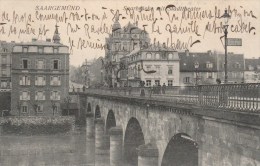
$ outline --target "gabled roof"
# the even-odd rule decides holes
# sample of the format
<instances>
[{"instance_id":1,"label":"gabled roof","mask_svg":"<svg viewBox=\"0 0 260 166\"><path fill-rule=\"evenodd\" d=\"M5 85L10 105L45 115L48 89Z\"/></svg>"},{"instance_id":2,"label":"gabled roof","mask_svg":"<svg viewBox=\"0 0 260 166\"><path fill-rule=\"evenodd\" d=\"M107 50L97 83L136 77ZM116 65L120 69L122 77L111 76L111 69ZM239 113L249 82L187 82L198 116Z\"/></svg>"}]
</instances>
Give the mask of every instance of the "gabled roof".
<instances>
[{"instance_id":1,"label":"gabled roof","mask_svg":"<svg viewBox=\"0 0 260 166\"><path fill-rule=\"evenodd\" d=\"M217 71L217 60L215 55L210 52L189 52L185 51L187 52L179 52L180 62L180 72L196 72L194 71L203 72L212 72ZM212 63L213 65L213 67L211 68L207 68L206 65L208 63ZM198 62L199 65L197 69L195 67L195 62Z\"/></svg>"},{"instance_id":2,"label":"gabled roof","mask_svg":"<svg viewBox=\"0 0 260 166\"><path fill-rule=\"evenodd\" d=\"M35 40L37 41L27 42L15 43L16 46L24 46L28 45L33 46L66 46L60 43L55 43L42 40Z\"/></svg>"},{"instance_id":3,"label":"gabled roof","mask_svg":"<svg viewBox=\"0 0 260 166\"><path fill-rule=\"evenodd\" d=\"M257 66L260 66L260 58L256 59L252 59L254 58L250 59L245 59L245 69L246 71L250 71L249 66L253 67L253 71L259 71L260 69L257 68Z\"/></svg>"}]
</instances>

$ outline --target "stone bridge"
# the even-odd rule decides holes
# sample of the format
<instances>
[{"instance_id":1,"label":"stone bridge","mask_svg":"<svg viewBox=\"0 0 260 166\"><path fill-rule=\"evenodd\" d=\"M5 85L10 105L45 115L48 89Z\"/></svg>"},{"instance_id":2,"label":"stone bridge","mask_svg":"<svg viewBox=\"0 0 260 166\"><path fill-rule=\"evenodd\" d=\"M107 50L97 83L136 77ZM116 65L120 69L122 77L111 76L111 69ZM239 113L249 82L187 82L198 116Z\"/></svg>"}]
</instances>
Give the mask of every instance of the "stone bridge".
<instances>
[{"instance_id":1,"label":"stone bridge","mask_svg":"<svg viewBox=\"0 0 260 166\"><path fill-rule=\"evenodd\" d=\"M93 91L70 93L80 99L80 117L86 117L87 129L87 136L95 138L96 153L102 154L107 152L110 157L110 165L116 165L120 166L124 163L129 163L129 165L148 166L260 166L260 114L257 112L249 112L230 110L225 107L208 107L195 104L174 101L165 99L161 97L143 97L131 95L125 93L102 93Z\"/></svg>"}]
</instances>

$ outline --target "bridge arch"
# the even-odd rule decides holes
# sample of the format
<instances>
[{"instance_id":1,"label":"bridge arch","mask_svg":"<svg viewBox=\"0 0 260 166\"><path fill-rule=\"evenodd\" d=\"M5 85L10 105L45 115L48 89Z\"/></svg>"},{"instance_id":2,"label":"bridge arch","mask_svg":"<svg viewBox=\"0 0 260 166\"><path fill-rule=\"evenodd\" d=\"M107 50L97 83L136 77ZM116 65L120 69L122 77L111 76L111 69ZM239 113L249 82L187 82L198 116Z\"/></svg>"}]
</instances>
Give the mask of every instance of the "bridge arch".
<instances>
[{"instance_id":1,"label":"bridge arch","mask_svg":"<svg viewBox=\"0 0 260 166\"><path fill-rule=\"evenodd\" d=\"M95 114L95 119L100 118L101 118L101 114L99 105L96 105Z\"/></svg>"},{"instance_id":2,"label":"bridge arch","mask_svg":"<svg viewBox=\"0 0 260 166\"><path fill-rule=\"evenodd\" d=\"M87 112L91 112L91 105L92 104L88 103L87 108Z\"/></svg>"},{"instance_id":3,"label":"bridge arch","mask_svg":"<svg viewBox=\"0 0 260 166\"><path fill-rule=\"evenodd\" d=\"M106 126L106 133L108 134L110 133L108 133L110 128L113 127L117 126L116 125L116 121L114 113L112 110L109 110L108 115L107 113Z\"/></svg>"},{"instance_id":4,"label":"bridge arch","mask_svg":"<svg viewBox=\"0 0 260 166\"><path fill-rule=\"evenodd\" d=\"M188 135L184 133L179 133L175 135L174 135L169 142L163 155L161 166L179 166L183 165L188 166L198 166L198 144Z\"/></svg>"},{"instance_id":5,"label":"bridge arch","mask_svg":"<svg viewBox=\"0 0 260 166\"><path fill-rule=\"evenodd\" d=\"M137 166L138 164L138 157L137 148L141 145L145 144L144 135L141 127L139 122L136 118L132 117L128 122L125 132L124 143L124 154L125 162L126 162L134 166Z\"/></svg>"}]
</instances>

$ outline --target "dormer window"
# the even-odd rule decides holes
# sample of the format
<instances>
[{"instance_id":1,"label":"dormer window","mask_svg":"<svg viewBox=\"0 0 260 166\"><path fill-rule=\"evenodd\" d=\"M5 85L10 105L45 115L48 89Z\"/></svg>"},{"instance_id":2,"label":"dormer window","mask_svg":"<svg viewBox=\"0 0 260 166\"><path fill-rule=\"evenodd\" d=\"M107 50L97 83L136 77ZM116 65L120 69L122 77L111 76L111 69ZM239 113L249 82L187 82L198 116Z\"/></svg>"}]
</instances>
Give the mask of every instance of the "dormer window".
<instances>
[{"instance_id":1,"label":"dormer window","mask_svg":"<svg viewBox=\"0 0 260 166\"><path fill-rule=\"evenodd\" d=\"M252 65L248 65L248 69L251 71L255 69L254 68Z\"/></svg>"},{"instance_id":2,"label":"dormer window","mask_svg":"<svg viewBox=\"0 0 260 166\"><path fill-rule=\"evenodd\" d=\"M147 59L151 59L151 53L147 53L146 56L147 54Z\"/></svg>"},{"instance_id":3,"label":"dormer window","mask_svg":"<svg viewBox=\"0 0 260 166\"><path fill-rule=\"evenodd\" d=\"M213 68L213 63L209 62L206 62L206 68L210 69Z\"/></svg>"}]
</instances>

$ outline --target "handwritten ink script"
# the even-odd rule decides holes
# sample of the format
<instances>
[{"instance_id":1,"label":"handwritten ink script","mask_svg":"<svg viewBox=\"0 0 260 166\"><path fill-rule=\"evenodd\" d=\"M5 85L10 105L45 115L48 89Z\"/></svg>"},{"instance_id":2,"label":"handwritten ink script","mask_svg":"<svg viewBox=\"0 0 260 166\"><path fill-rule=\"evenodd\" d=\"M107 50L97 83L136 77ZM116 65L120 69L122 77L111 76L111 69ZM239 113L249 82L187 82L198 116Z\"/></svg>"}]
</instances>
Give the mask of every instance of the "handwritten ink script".
<instances>
[{"instance_id":1,"label":"handwritten ink script","mask_svg":"<svg viewBox=\"0 0 260 166\"><path fill-rule=\"evenodd\" d=\"M94 49L99 49L101 50L105 48L105 38L109 36L112 32L112 28L114 21L118 18L120 23L125 23L130 22L149 33L152 39L150 40L155 42L159 41L176 50L188 49L204 42L204 39L211 35L216 35L221 36L223 32L223 21L220 19L224 12L224 8L218 8L218 6L214 6L210 9L205 9L198 6L189 7L183 6L178 6L174 4L153 7L147 6L125 6L119 9L114 9L106 7L101 7L94 10L91 10L86 7L69 5L65 6L44 6L36 5L32 11L26 11L22 12L14 9L10 10L0 10L0 36L19 40L23 40L29 37L34 37L40 39L52 36L55 23L60 27L59 31L63 39L63 43L69 46L71 51L75 50ZM228 28L229 32L234 33L247 34L252 36L256 35L256 22L257 18L254 11L247 9L242 6L236 7L228 6L227 10L232 19Z\"/></svg>"}]
</instances>

